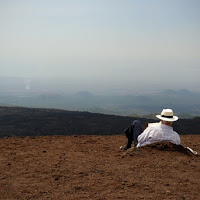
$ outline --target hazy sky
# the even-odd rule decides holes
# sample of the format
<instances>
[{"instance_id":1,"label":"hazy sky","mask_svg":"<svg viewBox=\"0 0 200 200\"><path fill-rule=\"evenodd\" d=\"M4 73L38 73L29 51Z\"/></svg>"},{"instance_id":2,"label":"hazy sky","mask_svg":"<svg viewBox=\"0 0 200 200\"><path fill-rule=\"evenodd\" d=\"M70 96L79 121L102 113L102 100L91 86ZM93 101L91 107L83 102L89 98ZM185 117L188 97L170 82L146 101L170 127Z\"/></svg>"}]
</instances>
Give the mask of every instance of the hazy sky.
<instances>
[{"instance_id":1,"label":"hazy sky","mask_svg":"<svg viewBox=\"0 0 200 200\"><path fill-rule=\"evenodd\" d=\"M78 81L95 81L105 83L111 86L116 84L133 87L138 87L140 86L152 88L156 85L160 85L164 88L185 88L197 90L200 85L200 0L0 0L0 76L15 76L30 77L32 76L61 77L71 78Z\"/></svg>"}]
</instances>

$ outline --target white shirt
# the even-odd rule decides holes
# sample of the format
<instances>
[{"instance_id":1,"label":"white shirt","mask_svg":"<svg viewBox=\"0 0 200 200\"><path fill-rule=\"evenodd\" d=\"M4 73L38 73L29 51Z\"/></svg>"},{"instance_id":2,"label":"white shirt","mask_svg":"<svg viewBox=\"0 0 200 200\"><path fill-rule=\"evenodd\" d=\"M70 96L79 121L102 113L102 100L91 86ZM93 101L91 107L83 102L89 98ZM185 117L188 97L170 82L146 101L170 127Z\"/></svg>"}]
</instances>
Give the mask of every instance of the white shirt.
<instances>
[{"instance_id":1,"label":"white shirt","mask_svg":"<svg viewBox=\"0 0 200 200\"><path fill-rule=\"evenodd\" d=\"M137 147L143 146L149 144L161 141L166 141L179 145L180 143L180 137L178 133L173 130L173 128L164 124L158 123L150 123L146 129L138 136L138 143Z\"/></svg>"}]
</instances>

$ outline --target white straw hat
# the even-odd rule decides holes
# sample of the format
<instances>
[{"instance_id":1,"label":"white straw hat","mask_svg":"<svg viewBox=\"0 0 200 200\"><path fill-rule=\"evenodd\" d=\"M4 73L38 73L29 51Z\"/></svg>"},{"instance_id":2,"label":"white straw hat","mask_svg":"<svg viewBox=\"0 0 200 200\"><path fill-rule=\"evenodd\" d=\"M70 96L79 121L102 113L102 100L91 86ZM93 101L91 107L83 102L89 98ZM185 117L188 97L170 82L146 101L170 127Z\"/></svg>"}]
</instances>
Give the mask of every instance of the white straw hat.
<instances>
[{"instance_id":1,"label":"white straw hat","mask_svg":"<svg viewBox=\"0 0 200 200\"><path fill-rule=\"evenodd\" d=\"M155 116L161 120L167 121L171 122L179 120L178 119L178 117L173 115L173 110L171 109L163 109L161 113L161 115L157 115Z\"/></svg>"}]
</instances>

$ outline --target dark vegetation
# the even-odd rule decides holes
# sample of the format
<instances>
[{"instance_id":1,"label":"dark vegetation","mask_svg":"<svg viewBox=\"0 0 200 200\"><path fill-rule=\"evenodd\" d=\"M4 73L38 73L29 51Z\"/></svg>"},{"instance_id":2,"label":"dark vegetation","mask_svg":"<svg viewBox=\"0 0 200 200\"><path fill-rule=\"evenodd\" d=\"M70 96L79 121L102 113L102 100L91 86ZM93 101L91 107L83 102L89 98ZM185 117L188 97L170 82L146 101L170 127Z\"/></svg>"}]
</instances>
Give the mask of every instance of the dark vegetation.
<instances>
[{"instance_id":1,"label":"dark vegetation","mask_svg":"<svg viewBox=\"0 0 200 200\"><path fill-rule=\"evenodd\" d=\"M68 111L56 109L32 108L12 107L0 107L0 137L4 137L6 136L10 137L17 136L30 136L53 135L110 135L121 134L126 127L136 118L132 117L125 117L113 115L107 115L94 113L84 112L78 112ZM197 117L193 119L181 119L173 124L174 130L181 134L200 134L200 117ZM154 122L157 120L152 120L141 118L140 119L142 123L147 122Z\"/></svg>"}]
</instances>

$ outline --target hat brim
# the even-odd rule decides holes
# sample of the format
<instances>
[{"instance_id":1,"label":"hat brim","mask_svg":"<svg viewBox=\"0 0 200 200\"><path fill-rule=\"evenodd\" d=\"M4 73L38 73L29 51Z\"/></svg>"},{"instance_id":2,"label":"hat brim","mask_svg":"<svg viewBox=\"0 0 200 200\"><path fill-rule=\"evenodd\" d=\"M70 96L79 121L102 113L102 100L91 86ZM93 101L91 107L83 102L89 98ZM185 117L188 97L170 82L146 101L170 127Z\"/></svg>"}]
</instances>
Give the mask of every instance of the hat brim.
<instances>
[{"instance_id":1,"label":"hat brim","mask_svg":"<svg viewBox=\"0 0 200 200\"><path fill-rule=\"evenodd\" d=\"M178 119L178 117L176 116L174 116L171 118L162 117L161 115L156 115L157 118L161 120L172 122L179 120Z\"/></svg>"}]
</instances>

